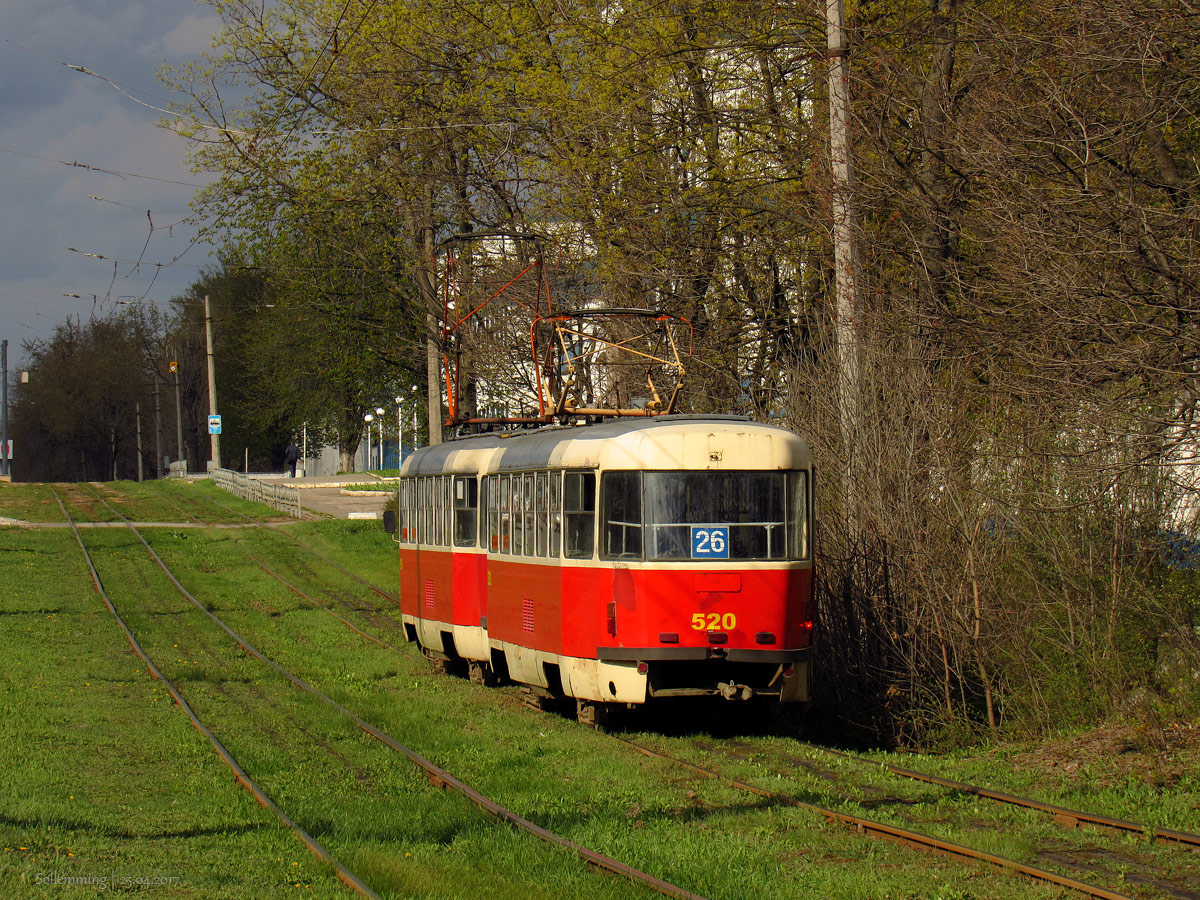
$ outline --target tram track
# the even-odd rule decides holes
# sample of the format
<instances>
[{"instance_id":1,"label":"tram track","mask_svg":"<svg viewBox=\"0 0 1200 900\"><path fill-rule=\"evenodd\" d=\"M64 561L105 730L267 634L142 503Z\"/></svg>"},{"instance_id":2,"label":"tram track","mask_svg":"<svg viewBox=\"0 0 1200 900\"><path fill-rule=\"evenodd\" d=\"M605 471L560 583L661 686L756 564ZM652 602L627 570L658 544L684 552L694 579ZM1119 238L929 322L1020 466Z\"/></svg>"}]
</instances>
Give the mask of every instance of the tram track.
<instances>
[{"instance_id":1,"label":"tram track","mask_svg":"<svg viewBox=\"0 0 1200 900\"><path fill-rule=\"evenodd\" d=\"M809 803L741 781L625 739L609 735L640 753L682 766L706 777L720 779L737 788L780 804L808 810L847 827L860 834L879 837L963 860L983 862L1013 873L1102 900L1129 900L1129 895L1073 878L1039 867L904 828ZM1154 828L1144 824L1073 809L882 763L805 742L797 742L816 751L832 753L868 765L878 765L895 776L911 778L982 799L1047 813L1061 825L1089 824L1112 828L1116 822L1116 830L1139 834L1185 846L1200 846L1200 836L1181 831ZM296 543L310 550L303 542L289 535ZM377 589L378 594L390 596L384 589Z\"/></svg>"},{"instance_id":2,"label":"tram track","mask_svg":"<svg viewBox=\"0 0 1200 900\"><path fill-rule=\"evenodd\" d=\"M1132 900L1128 895L1053 872L1049 870L899 827L812 804L741 781L625 739L610 735L614 739L631 747L641 754L662 759L708 777L720 779L737 788L780 804L802 809L819 814L828 821L842 824L860 834L879 837L964 860L980 861L1035 880L1065 888L1101 900ZM1069 815L1081 822L1121 821L1000 793L980 788L975 791L962 791L986 799L999 800L1032 809L1054 812L1058 818ZM961 783L935 776L926 776L929 783L958 790ZM1178 831L1183 843L1189 844L1200 837ZM1127 830L1146 832L1147 826L1129 822ZM284 581L290 589L313 601L289 583ZM342 619L344 623L363 634L360 629ZM378 593L388 597L387 592L379 588ZM289 535L300 545L310 549L300 541ZM815 745L809 745L818 750L825 750Z\"/></svg>"},{"instance_id":3,"label":"tram track","mask_svg":"<svg viewBox=\"0 0 1200 900\"><path fill-rule=\"evenodd\" d=\"M709 777L721 779L740 789L786 805L807 809L846 826L861 834L875 835L963 859L980 861L1037 880L1067 888L1087 896L1102 898L1127 898L1127 895L1058 874L1045 869L895 826L797 800L786 795L723 776L717 772L621 738L609 735L647 756L656 756ZM876 766L897 777L918 781L984 800L1049 814L1057 824L1071 828L1083 825L1143 836L1149 839L1191 848L1200 848L1200 835L1071 808L905 768L798 740L798 745L820 753L827 753L869 766ZM391 598L391 594L335 564L337 568L376 590L380 595ZM289 533L293 541L326 562L332 562Z\"/></svg>"},{"instance_id":4,"label":"tram track","mask_svg":"<svg viewBox=\"0 0 1200 900\"><path fill-rule=\"evenodd\" d=\"M850 828L858 833L880 837L965 860L981 861L1011 872L1104 900L1130 900L1128 895L1044 869L895 826L819 806L724 775L717 771L614 736L643 755L661 759L709 778L719 779L740 790L752 793L774 803L804 809ZM1143 824L1071 809L874 761L816 745L803 744L813 750L832 753L866 765L878 766L896 777L908 778L981 799L1047 813L1063 824L1089 824L1104 828L1133 832L1186 847L1200 846L1200 837L1186 832L1149 828ZM358 627L343 616L320 603L254 556L247 547L241 547L249 559L294 593L331 615L360 635L394 652L400 649ZM393 602L397 600L392 593L349 571L288 532L273 528L271 532L284 535L310 554Z\"/></svg>"},{"instance_id":5,"label":"tram track","mask_svg":"<svg viewBox=\"0 0 1200 900\"><path fill-rule=\"evenodd\" d=\"M139 540L159 568L181 595L206 616L247 654L270 668L297 687L338 712L361 730L390 749L406 757L424 772L432 786L457 792L494 818L573 855L592 868L635 882L664 896L688 900L705 900L701 896L574 842L536 824L483 795L447 771L366 721L337 701L264 654L231 628L184 587L137 527L89 487L99 502L120 519ZM153 662L108 597L78 529L60 500L62 514L70 523L91 572L94 584L109 610L117 619L135 651L189 717L195 727L208 737L221 757L234 771L240 783L296 833L311 851L333 866L343 881L365 896L375 898L376 894L285 814L250 778L224 746L198 717L179 691ZM394 595L356 575L313 549L314 555L388 599L397 600ZM275 578L319 607L331 612L272 572ZM343 624L354 626L336 613ZM371 638L394 650L386 642Z\"/></svg>"},{"instance_id":6,"label":"tram track","mask_svg":"<svg viewBox=\"0 0 1200 900\"><path fill-rule=\"evenodd\" d=\"M54 496L64 516L71 525L77 543L84 557L95 589L121 629L136 655L143 661L155 679L160 682L197 730L209 740L217 754L234 775L238 782L265 808L274 813L285 826L294 833L313 854L332 867L340 880L357 893L372 900L378 900L378 895L355 874L337 859L318 841L283 811L250 776L211 729L201 720L175 684L169 680L148 654L110 598L102 583L98 571L78 529L55 491Z\"/></svg>"}]
</instances>

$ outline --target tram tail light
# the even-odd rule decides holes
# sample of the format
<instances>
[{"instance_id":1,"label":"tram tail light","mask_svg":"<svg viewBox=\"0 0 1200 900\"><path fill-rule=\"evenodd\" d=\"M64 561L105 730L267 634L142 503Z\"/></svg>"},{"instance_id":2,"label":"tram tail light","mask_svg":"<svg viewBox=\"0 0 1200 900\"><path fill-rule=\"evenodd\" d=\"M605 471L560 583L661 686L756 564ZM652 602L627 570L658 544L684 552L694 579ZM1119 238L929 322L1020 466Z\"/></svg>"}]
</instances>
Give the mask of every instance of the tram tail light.
<instances>
[{"instance_id":1,"label":"tram tail light","mask_svg":"<svg viewBox=\"0 0 1200 900\"><path fill-rule=\"evenodd\" d=\"M782 672L784 678L791 678L794 674L794 666L789 665L783 669L783 674Z\"/></svg>"},{"instance_id":2,"label":"tram tail light","mask_svg":"<svg viewBox=\"0 0 1200 900\"><path fill-rule=\"evenodd\" d=\"M616 602L609 602L607 605L607 633L611 636L615 636L617 632L616 607Z\"/></svg>"},{"instance_id":3,"label":"tram tail light","mask_svg":"<svg viewBox=\"0 0 1200 900\"><path fill-rule=\"evenodd\" d=\"M643 675L647 674L649 669L648 663L644 661L639 661L637 665L637 670L638 674Z\"/></svg>"}]
</instances>

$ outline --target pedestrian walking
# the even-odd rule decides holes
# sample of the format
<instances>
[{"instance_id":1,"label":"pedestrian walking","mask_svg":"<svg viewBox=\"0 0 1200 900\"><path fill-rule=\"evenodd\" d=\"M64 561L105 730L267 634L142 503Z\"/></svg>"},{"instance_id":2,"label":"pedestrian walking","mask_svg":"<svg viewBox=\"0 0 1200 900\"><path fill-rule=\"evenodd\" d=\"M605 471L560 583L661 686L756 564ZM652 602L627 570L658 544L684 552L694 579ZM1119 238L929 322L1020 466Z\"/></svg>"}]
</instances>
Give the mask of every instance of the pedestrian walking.
<instances>
[{"instance_id":1,"label":"pedestrian walking","mask_svg":"<svg viewBox=\"0 0 1200 900\"><path fill-rule=\"evenodd\" d=\"M285 452L285 461L291 478L296 478L296 467L300 456L300 452L296 445L295 440L289 440L289 444Z\"/></svg>"}]
</instances>

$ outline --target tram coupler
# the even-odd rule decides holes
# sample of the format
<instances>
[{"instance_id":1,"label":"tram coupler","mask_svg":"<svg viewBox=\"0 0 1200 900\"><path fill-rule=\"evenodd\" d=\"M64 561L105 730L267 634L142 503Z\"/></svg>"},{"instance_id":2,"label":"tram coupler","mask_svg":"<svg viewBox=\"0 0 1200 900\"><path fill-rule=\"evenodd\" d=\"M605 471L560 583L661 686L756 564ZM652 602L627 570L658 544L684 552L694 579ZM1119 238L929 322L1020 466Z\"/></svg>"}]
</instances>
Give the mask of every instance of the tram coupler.
<instances>
[{"instance_id":1,"label":"tram coupler","mask_svg":"<svg viewBox=\"0 0 1200 900\"><path fill-rule=\"evenodd\" d=\"M732 682L726 683L718 683L717 687L722 697L728 700L750 700L754 695L753 689L746 685L738 684Z\"/></svg>"}]
</instances>

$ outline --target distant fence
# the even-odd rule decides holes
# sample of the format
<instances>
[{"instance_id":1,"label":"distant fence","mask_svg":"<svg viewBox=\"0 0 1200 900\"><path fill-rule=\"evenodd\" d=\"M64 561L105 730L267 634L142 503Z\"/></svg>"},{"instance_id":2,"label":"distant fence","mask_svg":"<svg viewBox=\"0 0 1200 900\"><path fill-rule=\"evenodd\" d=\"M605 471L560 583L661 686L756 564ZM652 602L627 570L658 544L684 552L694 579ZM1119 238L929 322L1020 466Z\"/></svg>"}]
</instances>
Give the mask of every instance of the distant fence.
<instances>
[{"instance_id":1,"label":"distant fence","mask_svg":"<svg viewBox=\"0 0 1200 900\"><path fill-rule=\"evenodd\" d=\"M298 518L302 516L302 510L299 500L299 492L297 488L245 475L229 469L220 468L212 470L213 481L220 487L244 499L264 503L276 509Z\"/></svg>"}]
</instances>

